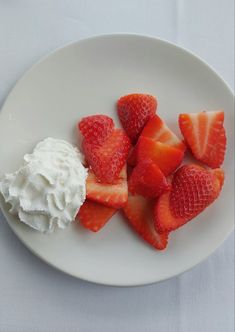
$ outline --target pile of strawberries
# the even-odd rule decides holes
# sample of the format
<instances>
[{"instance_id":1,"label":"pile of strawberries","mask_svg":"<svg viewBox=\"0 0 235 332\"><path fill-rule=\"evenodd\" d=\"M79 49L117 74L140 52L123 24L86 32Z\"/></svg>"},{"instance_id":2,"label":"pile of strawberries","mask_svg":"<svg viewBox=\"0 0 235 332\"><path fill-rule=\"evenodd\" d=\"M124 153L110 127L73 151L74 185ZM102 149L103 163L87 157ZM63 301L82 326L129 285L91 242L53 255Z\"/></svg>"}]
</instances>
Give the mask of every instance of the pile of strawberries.
<instances>
[{"instance_id":1,"label":"pile of strawberries","mask_svg":"<svg viewBox=\"0 0 235 332\"><path fill-rule=\"evenodd\" d=\"M83 226L95 232L100 230L118 210L122 209L127 220L138 234L151 245L157 249L161 250L167 247L169 233L183 225L200 213L218 197L224 182L224 172L219 168L223 162L226 148L226 139L224 125L224 111L204 112L179 115L179 126L185 141L180 139L170 130L162 119L156 114L157 106L157 99L151 95L141 94L130 94L119 99L117 103L117 110L120 121L124 129L116 129L113 121L110 117L103 115L95 115L84 118L79 122L78 127L83 137L82 147L89 170L86 186L87 192L86 200L81 208L77 217ZM187 147L197 161L206 165L206 168L195 164L186 164L181 166Z\"/></svg>"}]
</instances>

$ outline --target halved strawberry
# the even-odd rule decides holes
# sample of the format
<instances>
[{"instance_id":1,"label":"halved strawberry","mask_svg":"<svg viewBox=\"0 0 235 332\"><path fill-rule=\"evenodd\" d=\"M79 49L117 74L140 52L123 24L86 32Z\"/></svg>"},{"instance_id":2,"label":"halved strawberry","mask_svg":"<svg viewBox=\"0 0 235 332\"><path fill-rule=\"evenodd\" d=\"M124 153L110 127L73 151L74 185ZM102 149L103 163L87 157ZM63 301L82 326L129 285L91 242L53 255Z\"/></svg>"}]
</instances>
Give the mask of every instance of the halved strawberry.
<instances>
[{"instance_id":1,"label":"halved strawberry","mask_svg":"<svg viewBox=\"0 0 235 332\"><path fill-rule=\"evenodd\" d=\"M160 196L155 206L154 213L154 225L157 232L161 234L161 233L165 234L165 232L170 232L174 230L175 230L189 221L187 218L178 218L173 215L170 208L170 191L167 191Z\"/></svg>"},{"instance_id":2,"label":"halved strawberry","mask_svg":"<svg viewBox=\"0 0 235 332\"><path fill-rule=\"evenodd\" d=\"M181 150L160 142L157 142L147 137L141 136L139 139L137 144L128 160L129 163L131 159L132 165L136 158L136 163L144 160L149 159L156 163L164 174L166 176L170 174L180 165L182 161L185 153Z\"/></svg>"},{"instance_id":3,"label":"halved strawberry","mask_svg":"<svg viewBox=\"0 0 235 332\"><path fill-rule=\"evenodd\" d=\"M147 123L142 132L141 135L152 139L159 142L172 146L181 150L184 152L186 148L184 143L171 131L163 120L157 115L156 115L150 119Z\"/></svg>"},{"instance_id":4,"label":"halved strawberry","mask_svg":"<svg viewBox=\"0 0 235 332\"><path fill-rule=\"evenodd\" d=\"M156 249L161 250L165 249L167 245L168 241L168 233L158 234L154 227L154 214L153 216L154 201L145 198L141 196L135 196L129 195L128 200L128 204L123 210L126 217L128 221L134 230L147 242Z\"/></svg>"},{"instance_id":5,"label":"halved strawberry","mask_svg":"<svg viewBox=\"0 0 235 332\"><path fill-rule=\"evenodd\" d=\"M86 160L95 174L99 181L106 183L113 183L117 180L122 169L126 162L131 146L130 140L123 130L119 129L115 129L112 133L101 145L97 145L91 144L85 140L83 142L83 148Z\"/></svg>"},{"instance_id":6,"label":"halved strawberry","mask_svg":"<svg viewBox=\"0 0 235 332\"><path fill-rule=\"evenodd\" d=\"M226 137L225 130L223 126L224 118L224 111L215 111L213 112L205 112L186 114L180 114L179 119L179 125L186 142L190 148L195 158L209 166L213 168L217 168L220 167L224 160L225 153L226 147Z\"/></svg>"},{"instance_id":7,"label":"halved strawberry","mask_svg":"<svg viewBox=\"0 0 235 332\"><path fill-rule=\"evenodd\" d=\"M109 117L105 115L94 115L83 118L78 124L78 127L86 141L93 144L96 144L104 142L107 137L110 136L114 128L114 124L113 120Z\"/></svg>"},{"instance_id":8,"label":"halved strawberry","mask_svg":"<svg viewBox=\"0 0 235 332\"><path fill-rule=\"evenodd\" d=\"M88 200L86 200L83 205L82 205L76 218L76 219L80 220L81 224L86 228L94 232L98 231L105 226L105 225L116 212L117 210L113 208L107 207L98 203L93 202Z\"/></svg>"},{"instance_id":9,"label":"halved strawberry","mask_svg":"<svg viewBox=\"0 0 235 332\"><path fill-rule=\"evenodd\" d=\"M201 212L215 200L218 196L222 187L223 180L224 172L220 169L213 170L209 171L202 167L197 165L192 164L190 165L185 165L179 168L174 175L172 183L172 188L170 196L170 205L172 213L177 217L181 217L192 218L197 215Z\"/></svg>"},{"instance_id":10,"label":"halved strawberry","mask_svg":"<svg viewBox=\"0 0 235 332\"><path fill-rule=\"evenodd\" d=\"M135 143L148 120L153 117L156 111L157 107L157 101L155 97L150 95L144 94L130 94L120 98L117 103L117 109L120 121L127 134L130 138L133 143Z\"/></svg>"},{"instance_id":11,"label":"halved strawberry","mask_svg":"<svg viewBox=\"0 0 235 332\"><path fill-rule=\"evenodd\" d=\"M163 194L158 201L155 208L155 227L160 232L173 231L189 221L203 211L207 207L214 202L214 201L218 196L222 188L224 176L223 170L219 169L209 171L197 165L192 164L182 166L174 175L172 182L172 187L171 191Z\"/></svg>"},{"instance_id":12,"label":"halved strawberry","mask_svg":"<svg viewBox=\"0 0 235 332\"><path fill-rule=\"evenodd\" d=\"M134 169L129 179L128 188L129 186L129 191L133 194L138 194L148 198L154 198L160 196L163 192L169 188L168 182L167 182L166 178L156 163L148 159L146 160L140 161Z\"/></svg>"},{"instance_id":13,"label":"halved strawberry","mask_svg":"<svg viewBox=\"0 0 235 332\"><path fill-rule=\"evenodd\" d=\"M86 182L86 195L87 199L100 203L104 205L118 209L123 207L126 205L128 198L128 190L127 181L126 166L124 166L120 174L118 179L116 180L114 184L107 184L99 182L92 170L89 170L88 175Z\"/></svg>"}]
</instances>

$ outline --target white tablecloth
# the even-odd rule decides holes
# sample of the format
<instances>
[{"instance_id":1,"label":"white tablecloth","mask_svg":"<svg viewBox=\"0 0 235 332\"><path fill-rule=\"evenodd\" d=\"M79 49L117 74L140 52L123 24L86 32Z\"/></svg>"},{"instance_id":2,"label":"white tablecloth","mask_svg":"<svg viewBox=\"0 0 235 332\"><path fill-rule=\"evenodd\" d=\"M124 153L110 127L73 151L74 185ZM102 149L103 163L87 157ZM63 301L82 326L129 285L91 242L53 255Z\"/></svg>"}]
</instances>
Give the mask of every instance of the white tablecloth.
<instances>
[{"instance_id":1,"label":"white tablecloth","mask_svg":"<svg viewBox=\"0 0 235 332\"><path fill-rule=\"evenodd\" d=\"M162 283L136 288L116 288L100 286L75 279L53 269L42 262L27 250L15 237L0 212L0 332L65 332L69 331L124 332L234 332L234 243L232 234L226 241L209 259L185 274ZM234 44L233 37L234 13L233 0L92 0L0 0L0 106L19 77L37 60L48 52L71 41L102 33L123 32L132 32L151 35L166 39L183 46L199 55L217 70L233 89L234 81Z\"/></svg>"}]
</instances>

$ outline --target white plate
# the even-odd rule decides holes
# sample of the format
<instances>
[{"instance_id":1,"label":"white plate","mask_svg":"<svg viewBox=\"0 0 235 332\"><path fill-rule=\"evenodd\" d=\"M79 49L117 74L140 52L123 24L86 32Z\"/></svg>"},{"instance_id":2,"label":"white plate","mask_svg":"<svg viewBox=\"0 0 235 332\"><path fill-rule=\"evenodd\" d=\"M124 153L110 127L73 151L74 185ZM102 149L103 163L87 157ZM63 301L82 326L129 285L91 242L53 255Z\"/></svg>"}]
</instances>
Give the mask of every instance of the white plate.
<instances>
[{"instance_id":1,"label":"white plate","mask_svg":"<svg viewBox=\"0 0 235 332\"><path fill-rule=\"evenodd\" d=\"M31 150L38 141L49 136L60 138L76 143L76 122L83 116L96 113L107 114L116 119L115 103L119 96L132 92L146 92L157 96L159 101L159 113L178 134L177 117L180 112L193 112L203 110L225 109L225 124L228 136L228 149L224 167L226 174L225 186L219 199L195 220L171 235L168 250L161 252L156 251L140 239L129 227L120 215L115 216L102 231L97 234L90 233L74 223L64 231L57 230L53 235L42 235L23 225L9 214L6 206L1 200L1 206L10 226L22 242L38 256L51 265L71 275L87 280L103 284L124 286L146 284L166 279L187 270L203 260L220 245L233 228L233 206L234 202L233 189L233 125L234 121L233 104L233 95L222 79L208 66L192 54L167 42L152 38L134 35L111 35L92 38L69 45L48 56L25 74L7 98L0 115L0 173L15 171L20 164L23 155Z\"/></svg>"}]
</instances>

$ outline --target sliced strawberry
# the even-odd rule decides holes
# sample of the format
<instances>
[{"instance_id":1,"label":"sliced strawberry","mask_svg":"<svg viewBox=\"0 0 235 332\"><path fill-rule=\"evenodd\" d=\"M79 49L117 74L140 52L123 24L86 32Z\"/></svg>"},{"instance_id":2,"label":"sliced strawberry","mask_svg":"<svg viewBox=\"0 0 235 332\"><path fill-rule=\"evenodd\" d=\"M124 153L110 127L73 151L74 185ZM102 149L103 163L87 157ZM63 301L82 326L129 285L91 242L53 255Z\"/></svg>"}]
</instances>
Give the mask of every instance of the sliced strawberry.
<instances>
[{"instance_id":1,"label":"sliced strawberry","mask_svg":"<svg viewBox=\"0 0 235 332\"><path fill-rule=\"evenodd\" d=\"M82 225L86 228L94 232L98 231L105 226L105 225L116 212L117 210L88 200L87 199L81 207L78 214L77 219L79 219Z\"/></svg>"},{"instance_id":2,"label":"sliced strawberry","mask_svg":"<svg viewBox=\"0 0 235 332\"><path fill-rule=\"evenodd\" d=\"M127 134L130 138L133 143L135 143L148 120L155 115L157 107L157 101L155 97L150 95L144 94L130 94L120 98L117 103L117 109L120 121Z\"/></svg>"},{"instance_id":3,"label":"sliced strawberry","mask_svg":"<svg viewBox=\"0 0 235 332\"><path fill-rule=\"evenodd\" d=\"M101 145L97 145L91 144L85 140L83 142L83 148L86 159L88 163L98 179L100 181L104 183L113 183L117 180L122 169L126 162L131 146L130 140L122 129L115 129L112 133Z\"/></svg>"},{"instance_id":4,"label":"sliced strawberry","mask_svg":"<svg viewBox=\"0 0 235 332\"><path fill-rule=\"evenodd\" d=\"M172 183L172 188L170 196L170 205L172 213L175 217L192 218L199 214L201 212L215 200L218 196L222 187L221 184L221 177L224 171L216 169L216 172L207 170L200 166L191 164L193 165L185 165L179 168L174 175Z\"/></svg>"},{"instance_id":5,"label":"sliced strawberry","mask_svg":"<svg viewBox=\"0 0 235 332\"><path fill-rule=\"evenodd\" d=\"M104 205L118 209L123 207L126 205L128 198L128 189L127 182L126 167L124 167L115 183L111 185L102 183L98 181L94 173L90 169L88 175L86 182L86 197L90 200L100 203Z\"/></svg>"},{"instance_id":6,"label":"sliced strawberry","mask_svg":"<svg viewBox=\"0 0 235 332\"><path fill-rule=\"evenodd\" d=\"M105 115L92 115L94 116L89 116L84 118L78 123L78 127L86 141L93 144L96 144L104 142L107 137L110 136L114 128L114 124L113 120L109 117Z\"/></svg>"},{"instance_id":7,"label":"sliced strawberry","mask_svg":"<svg viewBox=\"0 0 235 332\"><path fill-rule=\"evenodd\" d=\"M154 198L160 196L163 192L169 188L168 182L167 182L166 178L156 163L148 159L140 162L137 165L134 169L129 179L129 191L133 194L138 194L148 198Z\"/></svg>"},{"instance_id":8,"label":"sliced strawberry","mask_svg":"<svg viewBox=\"0 0 235 332\"><path fill-rule=\"evenodd\" d=\"M156 249L161 250L165 249L167 245L168 241L168 233L158 234L154 227L154 214L153 216L154 200L149 200L141 196L135 196L129 195L128 200L128 204L124 209L124 213L126 216L128 221L136 232L147 242Z\"/></svg>"},{"instance_id":9,"label":"sliced strawberry","mask_svg":"<svg viewBox=\"0 0 235 332\"><path fill-rule=\"evenodd\" d=\"M156 115L150 119L147 123L142 132L141 135L152 139L159 142L166 144L179 149L183 151L184 152L186 148L184 143L169 129L164 121L157 115Z\"/></svg>"},{"instance_id":10,"label":"sliced strawberry","mask_svg":"<svg viewBox=\"0 0 235 332\"><path fill-rule=\"evenodd\" d=\"M172 187L171 191L163 194L158 201L155 208L155 227L160 232L173 231L189 221L203 211L207 207L214 202L214 200L218 197L223 185L224 177L224 172L220 169L209 171L197 165L184 165L175 173L172 182Z\"/></svg>"},{"instance_id":11,"label":"sliced strawberry","mask_svg":"<svg viewBox=\"0 0 235 332\"><path fill-rule=\"evenodd\" d=\"M179 119L179 125L186 142L190 148L195 158L209 166L213 168L217 168L220 167L224 160L225 153L226 147L226 139L225 130L223 126L224 118L224 111L215 111L213 112L205 112L186 114L180 114Z\"/></svg>"},{"instance_id":12,"label":"sliced strawberry","mask_svg":"<svg viewBox=\"0 0 235 332\"><path fill-rule=\"evenodd\" d=\"M131 157L132 164L136 157L137 162L143 161L147 159L150 159L158 165L161 170L164 174L166 176L172 173L181 163L185 154L181 150L160 142L157 142L153 140L143 136L141 136L138 141L137 145L132 153Z\"/></svg>"},{"instance_id":13,"label":"sliced strawberry","mask_svg":"<svg viewBox=\"0 0 235 332\"><path fill-rule=\"evenodd\" d=\"M183 225L188 221L190 221L186 218L176 218L172 213L170 207L170 191L163 193L159 198L155 206L154 213L154 225L157 232L165 234L165 232L170 232L178 228Z\"/></svg>"}]
</instances>

